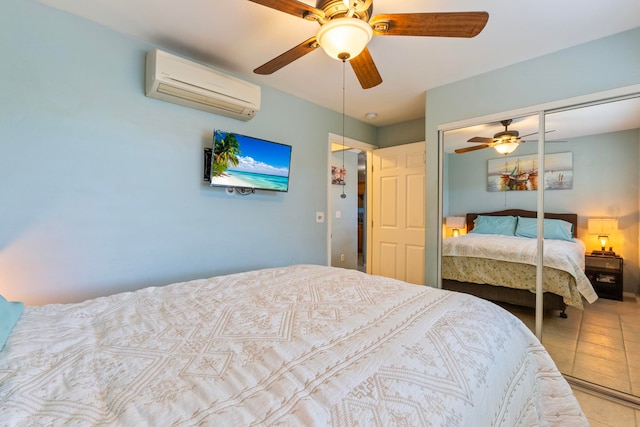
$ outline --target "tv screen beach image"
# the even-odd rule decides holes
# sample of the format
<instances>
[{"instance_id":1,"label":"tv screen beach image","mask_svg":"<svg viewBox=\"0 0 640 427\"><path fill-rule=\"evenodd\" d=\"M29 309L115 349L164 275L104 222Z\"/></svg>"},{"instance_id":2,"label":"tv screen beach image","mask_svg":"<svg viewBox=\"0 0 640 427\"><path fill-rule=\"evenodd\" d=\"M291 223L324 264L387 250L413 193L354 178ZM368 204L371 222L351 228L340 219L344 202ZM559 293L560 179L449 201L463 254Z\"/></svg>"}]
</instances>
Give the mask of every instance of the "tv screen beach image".
<instances>
[{"instance_id":1,"label":"tv screen beach image","mask_svg":"<svg viewBox=\"0 0 640 427\"><path fill-rule=\"evenodd\" d=\"M237 187L277 191L288 191L289 173L291 154L291 146L233 133L216 130L214 134L211 167L211 186Z\"/></svg>"}]
</instances>

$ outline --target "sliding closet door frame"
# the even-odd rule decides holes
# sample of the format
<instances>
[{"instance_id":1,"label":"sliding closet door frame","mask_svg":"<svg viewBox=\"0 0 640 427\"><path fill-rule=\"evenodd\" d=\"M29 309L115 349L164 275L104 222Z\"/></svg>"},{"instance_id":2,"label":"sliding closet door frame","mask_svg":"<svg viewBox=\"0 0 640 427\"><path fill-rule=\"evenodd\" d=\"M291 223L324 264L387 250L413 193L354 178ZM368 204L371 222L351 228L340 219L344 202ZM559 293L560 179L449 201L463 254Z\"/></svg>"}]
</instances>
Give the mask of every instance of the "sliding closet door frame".
<instances>
[{"instance_id":1,"label":"sliding closet door frame","mask_svg":"<svg viewBox=\"0 0 640 427\"><path fill-rule=\"evenodd\" d=\"M545 111L539 111L538 116L539 131L538 132L538 172L540 177L540 171L542 171L543 185L540 185L537 191L537 253L536 276L536 296L535 319L535 334L541 341L542 337L542 326L544 313L543 300L543 262L540 261L544 259L544 207L544 178L545 166L544 162L545 156L544 147L545 149Z\"/></svg>"}]
</instances>

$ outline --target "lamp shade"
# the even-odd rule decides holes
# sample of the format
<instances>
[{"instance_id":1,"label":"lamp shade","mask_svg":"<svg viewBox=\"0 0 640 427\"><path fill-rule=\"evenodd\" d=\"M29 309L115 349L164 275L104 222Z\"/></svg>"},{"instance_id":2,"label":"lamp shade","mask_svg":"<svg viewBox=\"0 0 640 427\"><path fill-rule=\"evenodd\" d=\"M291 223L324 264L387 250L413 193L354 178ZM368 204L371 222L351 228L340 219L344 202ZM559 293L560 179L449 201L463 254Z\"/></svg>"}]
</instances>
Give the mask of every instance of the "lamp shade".
<instances>
[{"instance_id":1,"label":"lamp shade","mask_svg":"<svg viewBox=\"0 0 640 427\"><path fill-rule=\"evenodd\" d=\"M367 23L357 18L335 18L320 27L316 35L317 42L330 57L340 60L347 59L352 59L362 52L372 37L373 33L371 26Z\"/></svg>"},{"instance_id":2,"label":"lamp shade","mask_svg":"<svg viewBox=\"0 0 640 427\"><path fill-rule=\"evenodd\" d=\"M460 229L465 227L465 218L463 217L446 217L445 222L446 227L449 228L456 229Z\"/></svg>"},{"instance_id":3,"label":"lamp shade","mask_svg":"<svg viewBox=\"0 0 640 427\"><path fill-rule=\"evenodd\" d=\"M607 236L611 235L617 231L617 219L613 218L588 218L588 232L590 235Z\"/></svg>"}]
</instances>

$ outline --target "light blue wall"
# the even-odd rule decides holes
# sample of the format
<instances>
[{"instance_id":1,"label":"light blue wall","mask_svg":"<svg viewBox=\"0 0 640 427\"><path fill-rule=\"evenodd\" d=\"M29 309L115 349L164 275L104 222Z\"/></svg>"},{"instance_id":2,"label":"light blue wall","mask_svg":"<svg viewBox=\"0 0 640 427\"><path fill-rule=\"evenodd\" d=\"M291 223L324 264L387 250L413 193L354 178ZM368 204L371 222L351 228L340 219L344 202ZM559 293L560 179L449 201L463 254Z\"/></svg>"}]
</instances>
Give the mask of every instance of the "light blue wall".
<instances>
[{"instance_id":1,"label":"light blue wall","mask_svg":"<svg viewBox=\"0 0 640 427\"><path fill-rule=\"evenodd\" d=\"M546 153L571 152L573 161L573 188L564 190L549 190L545 192L545 211L559 213L575 212L579 214L577 235L584 243L588 252L599 248L597 237L587 234L587 221L588 217L615 217L619 219L619 231L610 241L616 253L625 259L624 280L625 292L635 292L638 281L638 207L640 202L637 188L639 181L640 129L571 139L567 143L549 144L544 148ZM494 150L481 150L463 154L447 154L445 173L448 184L444 193L447 204L445 215L462 216L470 212L477 213L516 208L537 210L537 191L487 192L487 160L501 158ZM537 153L535 144L522 144L511 157Z\"/></svg>"},{"instance_id":2,"label":"light blue wall","mask_svg":"<svg viewBox=\"0 0 640 427\"><path fill-rule=\"evenodd\" d=\"M640 83L640 28L632 30L517 64L427 91L426 100L427 184L426 283L432 285L437 284L437 234L440 227L438 220L439 159L438 154L438 125L515 109L636 84Z\"/></svg>"},{"instance_id":3,"label":"light blue wall","mask_svg":"<svg viewBox=\"0 0 640 427\"><path fill-rule=\"evenodd\" d=\"M328 133L342 130L341 115L278 91L263 86L261 112L247 123L145 97L143 90L145 52L155 47L29 0L4 0L0 16L0 139L0 295L32 304L74 301L113 292L250 269L299 263L327 264L326 224L315 223L315 211L326 211ZM202 148L211 144L214 127L292 145L291 183L289 193L261 192L252 196L230 196L202 184ZM378 130L374 127L352 119L347 120L347 137L375 144Z\"/></svg>"},{"instance_id":4,"label":"light blue wall","mask_svg":"<svg viewBox=\"0 0 640 427\"><path fill-rule=\"evenodd\" d=\"M382 148L416 142L420 142L425 140L425 118L421 118L391 125L383 126L378 129L378 147Z\"/></svg>"}]
</instances>

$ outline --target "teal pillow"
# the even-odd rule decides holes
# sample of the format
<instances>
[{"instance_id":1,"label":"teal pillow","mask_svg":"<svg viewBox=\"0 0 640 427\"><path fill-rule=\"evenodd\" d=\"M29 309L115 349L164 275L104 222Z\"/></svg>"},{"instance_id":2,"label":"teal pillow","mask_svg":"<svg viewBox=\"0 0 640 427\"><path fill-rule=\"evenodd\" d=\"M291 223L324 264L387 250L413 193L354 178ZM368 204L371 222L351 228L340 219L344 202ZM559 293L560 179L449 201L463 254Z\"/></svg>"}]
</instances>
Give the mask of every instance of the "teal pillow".
<instances>
[{"instance_id":1,"label":"teal pillow","mask_svg":"<svg viewBox=\"0 0 640 427\"><path fill-rule=\"evenodd\" d=\"M491 216L479 215L474 221L474 227L469 233L487 234L514 235L518 218L514 216Z\"/></svg>"},{"instance_id":2,"label":"teal pillow","mask_svg":"<svg viewBox=\"0 0 640 427\"><path fill-rule=\"evenodd\" d=\"M544 238L549 239L573 241L573 224L563 220L553 219L544 219ZM537 218L528 218L518 217L517 225L515 235L517 236L524 237L537 238Z\"/></svg>"},{"instance_id":3,"label":"teal pillow","mask_svg":"<svg viewBox=\"0 0 640 427\"><path fill-rule=\"evenodd\" d=\"M20 317L24 309L24 304L21 302L8 302L5 298L0 295L0 351L1 351L13 328L17 321Z\"/></svg>"}]
</instances>

